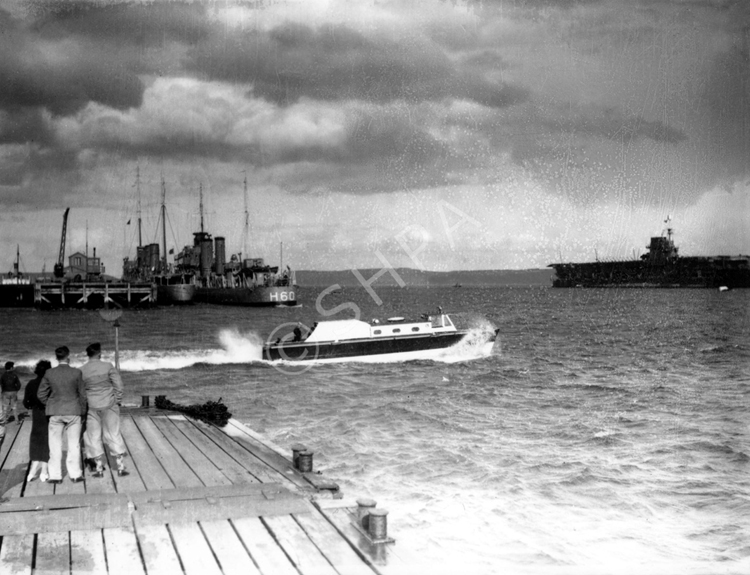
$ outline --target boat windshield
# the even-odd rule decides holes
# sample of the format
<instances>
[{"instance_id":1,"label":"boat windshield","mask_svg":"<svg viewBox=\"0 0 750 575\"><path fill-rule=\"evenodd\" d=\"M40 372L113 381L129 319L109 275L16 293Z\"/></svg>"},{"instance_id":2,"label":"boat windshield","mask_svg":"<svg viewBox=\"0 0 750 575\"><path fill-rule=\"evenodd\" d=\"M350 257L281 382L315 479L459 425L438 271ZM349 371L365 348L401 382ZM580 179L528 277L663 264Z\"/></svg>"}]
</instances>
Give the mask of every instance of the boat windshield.
<instances>
[{"instance_id":1,"label":"boat windshield","mask_svg":"<svg viewBox=\"0 0 750 575\"><path fill-rule=\"evenodd\" d=\"M444 327L448 327L452 326L451 320L446 314L440 314L435 316L429 316L429 320L433 328Z\"/></svg>"}]
</instances>

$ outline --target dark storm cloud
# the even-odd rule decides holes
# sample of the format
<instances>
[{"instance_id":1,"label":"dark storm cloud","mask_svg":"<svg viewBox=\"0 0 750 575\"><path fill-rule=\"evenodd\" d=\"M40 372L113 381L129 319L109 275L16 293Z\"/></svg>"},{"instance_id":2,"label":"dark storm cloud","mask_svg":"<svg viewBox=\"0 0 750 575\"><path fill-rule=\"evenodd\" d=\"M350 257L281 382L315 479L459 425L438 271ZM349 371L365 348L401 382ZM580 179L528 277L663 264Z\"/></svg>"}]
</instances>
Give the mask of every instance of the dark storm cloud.
<instances>
[{"instance_id":1,"label":"dark storm cloud","mask_svg":"<svg viewBox=\"0 0 750 575\"><path fill-rule=\"evenodd\" d=\"M0 168L0 184L3 206L17 209L44 206L48 207L62 205L66 200L66 191L81 181L79 172L70 168L77 165L76 151L30 146L4 155Z\"/></svg>"},{"instance_id":2,"label":"dark storm cloud","mask_svg":"<svg viewBox=\"0 0 750 575\"><path fill-rule=\"evenodd\" d=\"M545 119L540 123L553 134L567 134L600 137L612 140L620 140L629 141L642 138L647 138L654 141L675 144L687 140L686 134L659 121L651 121L635 116L624 117L615 110L607 110L602 113L591 116L581 116L572 118L563 116L553 119Z\"/></svg>"},{"instance_id":3,"label":"dark storm cloud","mask_svg":"<svg viewBox=\"0 0 750 575\"><path fill-rule=\"evenodd\" d=\"M202 3L167 2L140 4L123 3L107 6L98 6L89 2L60 2L51 4L42 4L32 29L45 38L66 38L72 36L91 39L103 43L116 43L119 47L132 45L144 48L154 47L163 49L165 42L176 41L192 45L208 35L210 27L205 8Z\"/></svg>"},{"instance_id":4,"label":"dark storm cloud","mask_svg":"<svg viewBox=\"0 0 750 575\"><path fill-rule=\"evenodd\" d=\"M285 24L268 33L246 32L196 47L187 66L208 77L225 81L254 82L254 94L281 104L288 104L304 97L325 100L357 99L376 102L403 100L408 102L437 101L448 98L466 98L487 106L499 108L522 102L528 97L522 88L491 82L472 72L462 72L435 46L414 37L397 41L371 38L342 25L316 28L295 24Z\"/></svg>"},{"instance_id":5,"label":"dark storm cloud","mask_svg":"<svg viewBox=\"0 0 750 575\"><path fill-rule=\"evenodd\" d=\"M744 31L748 38L737 38L735 44L727 51L717 56L711 69L711 73L702 95L708 106L708 128L705 133L710 142L709 153L714 156L716 171L713 175L719 180L750 175L750 52L748 44L750 40L750 29Z\"/></svg>"},{"instance_id":6,"label":"dark storm cloud","mask_svg":"<svg viewBox=\"0 0 750 575\"><path fill-rule=\"evenodd\" d=\"M140 106L144 87L139 78L117 62L102 58L102 53L84 50L73 41L55 42L46 41L19 26L13 26L13 21L5 18L3 32L0 36L0 52L4 55L0 61L0 109L13 111L22 108L42 107L57 115L69 115L78 111L91 101L119 109L124 109Z\"/></svg>"},{"instance_id":7,"label":"dark storm cloud","mask_svg":"<svg viewBox=\"0 0 750 575\"><path fill-rule=\"evenodd\" d=\"M18 107L4 112L0 111L0 144L12 144L33 143L43 145L51 145L55 142L54 132L45 117L40 108L30 108Z\"/></svg>"}]
</instances>

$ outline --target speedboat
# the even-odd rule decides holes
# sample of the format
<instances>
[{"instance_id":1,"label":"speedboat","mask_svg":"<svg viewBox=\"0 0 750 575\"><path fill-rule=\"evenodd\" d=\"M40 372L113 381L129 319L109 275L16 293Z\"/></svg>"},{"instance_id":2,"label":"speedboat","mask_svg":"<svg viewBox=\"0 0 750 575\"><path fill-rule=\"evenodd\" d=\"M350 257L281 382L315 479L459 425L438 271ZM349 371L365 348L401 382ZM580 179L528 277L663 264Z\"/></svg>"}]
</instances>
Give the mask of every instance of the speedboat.
<instances>
[{"instance_id":1,"label":"speedboat","mask_svg":"<svg viewBox=\"0 0 750 575\"><path fill-rule=\"evenodd\" d=\"M263 359L269 361L326 361L350 358L370 358L378 360L399 359L428 359L437 352L442 352L468 339L476 346L491 348L497 337L499 330L486 319L479 322L457 321L457 317L441 312L435 315L424 315L418 321L408 320L402 317L392 317L383 322L374 319L370 323L356 319L317 321L304 337L299 323L292 334L265 343L263 347Z\"/></svg>"}]
</instances>

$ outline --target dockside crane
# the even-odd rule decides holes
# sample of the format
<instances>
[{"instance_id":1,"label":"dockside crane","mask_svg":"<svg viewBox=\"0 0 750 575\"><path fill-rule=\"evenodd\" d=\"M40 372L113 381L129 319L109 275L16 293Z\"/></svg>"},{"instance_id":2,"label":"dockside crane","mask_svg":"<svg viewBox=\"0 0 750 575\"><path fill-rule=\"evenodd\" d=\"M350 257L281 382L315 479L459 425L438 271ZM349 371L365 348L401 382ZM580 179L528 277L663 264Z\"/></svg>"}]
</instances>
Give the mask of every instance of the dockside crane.
<instances>
[{"instance_id":1,"label":"dockside crane","mask_svg":"<svg viewBox=\"0 0 750 575\"><path fill-rule=\"evenodd\" d=\"M57 262L54 266L53 271L55 278L64 278L64 267L65 247L66 241L67 221L69 210L71 208L66 208L63 218L63 222L60 246L59 254Z\"/></svg>"}]
</instances>

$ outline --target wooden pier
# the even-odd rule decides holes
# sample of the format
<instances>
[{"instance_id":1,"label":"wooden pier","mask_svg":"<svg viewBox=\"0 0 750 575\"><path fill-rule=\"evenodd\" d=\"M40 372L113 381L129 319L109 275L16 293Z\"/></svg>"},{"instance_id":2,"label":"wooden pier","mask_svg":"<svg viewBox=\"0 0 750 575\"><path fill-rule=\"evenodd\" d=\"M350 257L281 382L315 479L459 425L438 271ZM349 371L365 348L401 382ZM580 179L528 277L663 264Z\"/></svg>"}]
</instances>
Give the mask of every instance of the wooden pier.
<instances>
[{"instance_id":1,"label":"wooden pier","mask_svg":"<svg viewBox=\"0 0 750 575\"><path fill-rule=\"evenodd\" d=\"M34 306L44 308L98 308L110 306L117 307L142 307L156 304L157 298L157 286L151 283L105 282L55 283L34 283Z\"/></svg>"},{"instance_id":2,"label":"wooden pier","mask_svg":"<svg viewBox=\"0 0 750 575\"><path fill-rule=\"evenodd\" d=\"M358 517L357 503L342 498L337 485L318 473L298 471L284 452L232 418L223 429L172 411L144 407L122 409L122 432L130 454L126 461L130 475L120 477L112 469L112 459L102 479L84 473L85 482L73 483L67 477L56 486L37 480L28 483L30 419L8 423L0 457L0 573L48 574L169 574L358 575L414 573L396 553L392 541L372 540Z\"/></svg>"}]
</instances>

